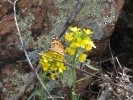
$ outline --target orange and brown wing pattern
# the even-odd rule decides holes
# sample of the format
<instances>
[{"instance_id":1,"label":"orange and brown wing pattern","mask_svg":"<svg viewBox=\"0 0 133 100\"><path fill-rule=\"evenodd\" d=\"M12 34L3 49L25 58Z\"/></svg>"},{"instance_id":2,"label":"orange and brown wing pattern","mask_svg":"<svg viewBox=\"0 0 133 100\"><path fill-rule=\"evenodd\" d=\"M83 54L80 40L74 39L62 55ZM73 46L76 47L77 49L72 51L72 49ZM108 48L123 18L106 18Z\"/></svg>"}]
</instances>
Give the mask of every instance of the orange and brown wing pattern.
<instances>
[{"instance_id":1,"label":"orange and brown wing pattern","mask_svg":"<svg viewBox=\"0 0 133 100\"><path fill-rule=\"evenodd\" d=\"M56 52L60 53L60 54L64 55L64 47L61 42L57 37L53 37L51 44L51 49L55 51Z\"/></svg>"}]
</instances>

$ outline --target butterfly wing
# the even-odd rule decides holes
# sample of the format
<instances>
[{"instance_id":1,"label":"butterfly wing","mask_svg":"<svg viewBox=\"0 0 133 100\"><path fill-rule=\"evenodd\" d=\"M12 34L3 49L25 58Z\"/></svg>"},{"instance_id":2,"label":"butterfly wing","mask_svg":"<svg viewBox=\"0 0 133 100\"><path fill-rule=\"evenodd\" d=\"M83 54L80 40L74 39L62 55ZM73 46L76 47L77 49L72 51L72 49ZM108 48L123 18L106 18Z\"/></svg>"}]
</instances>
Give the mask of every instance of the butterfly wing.
<instances>
[{"instance_id":1,"label":"butterfly wing","mask_svg":"<svg viewBox=\"0 0 133 100\"><path fill-rule=\"evenodd\" d=\"M64 47L61 42L57 37L54 37L52 40L51 44L51 48L52 50L61 54L64 55Z\"/></svg>"}]
</instances>

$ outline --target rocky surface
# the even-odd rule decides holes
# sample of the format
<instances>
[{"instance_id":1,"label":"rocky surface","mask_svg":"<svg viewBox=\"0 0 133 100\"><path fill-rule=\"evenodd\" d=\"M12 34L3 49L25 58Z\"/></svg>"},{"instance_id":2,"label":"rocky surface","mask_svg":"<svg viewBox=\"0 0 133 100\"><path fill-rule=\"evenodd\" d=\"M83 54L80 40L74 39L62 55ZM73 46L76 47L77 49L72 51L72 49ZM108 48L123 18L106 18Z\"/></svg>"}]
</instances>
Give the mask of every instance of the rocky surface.
<instances>
[{"instance_id":1,"label":"rocky surface","mask_svg":"<svg viewBox=\"0 0 133 100\"><path fill-rule=\"evenodd\" d=\"M22 33L23 35L24 33L24 38L26 38L26 36L32 38L31 40L26 40L29 42L25 45L28 45L28 48L26 49L30 49L34 50L36 48L32 45L37 44L34 42L39 42L36 39L43 34L52 34L48 32L51 32L53 20L49 17L49 14L54 17L58 17L61 12L60 8L58 8L55 4L59 3L51 0L50 1L44 0L38 1L40 0L36 0L32 2L31 2L27 0L25 1L19 1L17 4L18 21L23 22L21 20L27 21L28 20L27 16L33 17L31 16L35 17L29 21L31 25L27 24L30 26L25 32L25 29L21 29ZM17 33L16 26L14 21L13 10L13 5L3 0L4 1L0 1L1 8L0 11L0 35L0 61L14 58L14 59L22 54L22 51L20 50L19 43L20 45L19 39ZM115 18L110 20L113 22L108 22L104 25L103 29L98 29L103 31L103 33L100 33L99 34L103 34L103 37L99 37L102 39L97 40L96 39L96 44L97 48L98 49L94 50L95 57L97 56L95 55L100 55L100 53L104 51L104 46L106 49L107 41L109 40L107 40L111 35L114 29L115 23L117 20L117 18L123 5L124 0L116 0L115 2L111 1L107 2L102 2L104 7L104 18L108 18L112 17L111 12L112 14L111 8L112 10L111 6L114 5L116 11L114 15L117 16L112 18ZM95 22L92 28L94 29L96 24L100 24L100 22ZM81 21L77 19L77 23ZM90 17L85 15L85 18ZM29 33L31 35L26 35ZM97 31L96 33L98 34L99 33ZM99 40L101 40L101 42L99 42ZM24 21L22 24L25 23ZM87 26L86 26L84 27L89 27ZM28 33L27 31L28 29Z\"/></svg>"},{"instance_id":2,"label":"rocky surface","mask_svg":"<svg viewBox=\"0 0 133 100\"><path fill-rule=\"evenodd\" d=\"M72 3L68 0L55 1L53 0L33 0L32 2L29 0L19 0L16 5L17 11L17 17L20 28L22 34L26 49L29 51L33 51L38 49L42 50L43 48L44 50L49 48L49 43L51 39L51 36L59 32L67 18L77 2L76 1ZM82 10L81 11L77 16L73 24L71 25L78 25L82 27L91 27L94 31L94 33L93 37L97 48L91 53L89 54L89 58L93 59L92 60L92 64L96 66L96 64L95 60L100 57L106 48L110 40L111 39L109 39L113 32L118 18L124 3L124 0L106 0L102 2L89 2L92 0L88 1L84 5ZM0 67L2 67L8 63L13 63L19 60L21 60L25 59L23 51L22 52L21 47L14 19L13 10L13 5L5 0L1 0L0 3ZM90 82L90 80L86 80L84 85L85 86L79 86L79 91L83 91ZM95 5L93 9L88 5ZM64 4L68 4L68 6L63 6ZM5 77L1 77L1 82L3 79ZM100 13L98 10L101 6ZM87 6L90 10L86 9ZM97 9L95 11L95 8L99 8ZM84 23L87 22L88 20L88 23ZM78 75L82 76L81 74ZM89 12L91 13L86 13Z\"/></svg>"}]
</instances>

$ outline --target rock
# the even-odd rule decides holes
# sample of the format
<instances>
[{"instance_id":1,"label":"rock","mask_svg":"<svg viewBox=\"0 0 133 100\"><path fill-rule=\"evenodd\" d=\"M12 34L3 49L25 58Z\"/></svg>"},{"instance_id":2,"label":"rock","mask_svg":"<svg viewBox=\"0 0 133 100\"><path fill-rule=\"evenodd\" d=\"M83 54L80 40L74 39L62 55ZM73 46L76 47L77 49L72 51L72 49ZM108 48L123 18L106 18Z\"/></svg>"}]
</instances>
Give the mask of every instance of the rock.
<instances>
[{"instance_id":1,"label":"rock","mask_svg":"<svg viewBox=\"0 0 133 100\"><path fill-rule=\"evenodd\" d=\"M47 43L50 43L51 36L54 35L59 32L62 27L64 24L67 18L70 14L74 7L77 2L78 1L72 0L35 0L32 2L28 0L19 0L17 4L17 16L18 22L21 32L25 45L26 49L31 51L37 49L44 50L50 47ZM110 40L109 39L112 34L119 15L123 6L125 0L86 0L84 5L79 13L76 18L72 25L79 25L83 26L87 28L91 27L94 31L95 32L93 36L96 47L89 55L89 57L92 61L97 59L98 58L99 58L106 48ZM0 1L0 14L0 60L0 64L4 61L8 62L12 59L20 58L24 55L23 51L20 50L20 42L19 38L17 34L17 30L13 17L13 5L6 1ZM91 81L90 79L84 82L84 86L79 86L79 91L83 91ZM93 65L97 65L95 61ZM81 75L83 73L79 73L80 76ZM82 85L82 83L78 85ZM42 1L41 3L39 2Z\"/></svg>"}]
</instances>

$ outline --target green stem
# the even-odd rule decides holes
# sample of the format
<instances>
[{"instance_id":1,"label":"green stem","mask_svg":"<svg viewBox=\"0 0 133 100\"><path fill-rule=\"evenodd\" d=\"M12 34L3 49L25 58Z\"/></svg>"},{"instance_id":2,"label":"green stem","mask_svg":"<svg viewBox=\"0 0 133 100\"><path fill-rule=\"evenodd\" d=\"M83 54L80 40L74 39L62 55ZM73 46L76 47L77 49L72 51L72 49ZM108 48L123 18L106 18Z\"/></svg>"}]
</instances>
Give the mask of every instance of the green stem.
<instances>
[{"instance_id":1,"label":"green stem","mask_svg":"<svg viewBox=\"0 0 133 100\"><path fill-rule=\"evenodd\" d=\"M75 100L75 94L76 90L75 87L76 89L75 82L76 81L75 78L76 80L75 74L75 70L76 69L72 68L72 82L73 80L72 85L72 100Z\"/></svg>"},{"instance_id":2,"label":"green stem","mask_svg":"<svg viewBox=\"0 0 133 100\"><path fill-rule=\"evenodd\" d=\"M74 69L76 63L76 57L78 50L78 48L77 48L74 56L72 65L74 66L74 67L72 69L72 82L73 80L72 85L72 93L71 91L72 96L72 100L76 100L76 74L75 67Z\"/></svg>"}]
</instances>

